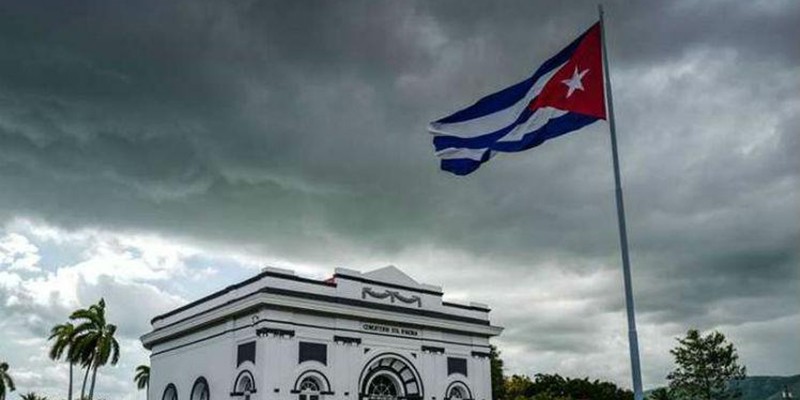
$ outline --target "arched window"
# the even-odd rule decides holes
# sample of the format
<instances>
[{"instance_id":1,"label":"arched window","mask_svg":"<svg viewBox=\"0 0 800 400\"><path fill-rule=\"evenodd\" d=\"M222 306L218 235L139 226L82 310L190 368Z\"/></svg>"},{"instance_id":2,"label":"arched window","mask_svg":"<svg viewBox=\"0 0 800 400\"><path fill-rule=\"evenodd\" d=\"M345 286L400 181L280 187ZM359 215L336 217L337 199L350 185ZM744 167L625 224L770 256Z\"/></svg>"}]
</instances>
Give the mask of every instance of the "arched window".
<instances>
[{"instance_id":1,"label":"arched window","mask_svg":"<svg viewBox=\"0 0 800 400\"><path fill-rule=\"evenodd\" d=\"M255 386L252 380L249 375L246 375L241 378L238 386L236 391L243 394L245 400L250 400L250 395L254 392Z\"/></svg>"},{"instance_id":2,"label":"arched window","mask_svg":"<svg viewBox=\"0 0 800 400\"><path fill-rule=\"evenodd\" d=\"M471 392L468 387L464 382L460 381L454 381L448 385L445 394L444 400L472 400L472 396Z\"/></svg>"},{"instance_id":3,"label":"arched window","mask_svg":"<svg viewBox=\"0 0 800 400\"><path fill-rule=\"evenodd\" d=\"M335 394L331 390L330 380L320 371L316 370L306 370L299 375L295 381L291 393L298 395L297 400L322 400L325 395L331 395Z\"/></svg>"},{"instance_id":4,"label":"arched window","mask_svg":"<svg viewBox=\"0 0 800 400\"><path fill-rule=\"evenodd\" d=\"M178 399L177 390L174 384L170 383L171 384L168 384L164 391L162 398L162 400L176 400Z\"/></svg>"},{"instance_id":5,"label":"arched window","mask_svg":"<svg viewBox=\"0 0 800 400\"><path fill-rule=\"evenodd\" d=\"M374 377L370 382L368 386L368 392L367 392L369 400L396 400L398 396L398 387L395 381L385 374L381 374Z\"/></svg>"},{"instance_id":6,"label":"arched window","mask_svg":"<svg viewBox=\"0 0 800 400\"><path fill-rule=\"evenodd\" d=\"M449 393L448 393L447 397L452 400L461 400L465 398L463 391L460 387L456 386L455 386L451 388Z\"/></svg>"},{"instance_id":7,"label":"arched window","mask_svg":"<svg viewBox=\"0 0 800 400\"><path fill-rule=\"evenodd\" d=\"M321 385L318 380L311 376L306 376L308 377L304 377L298 386L299 394L298 400L320 400Z\"/></svg>"},{"instance_id":8,"label":"arched window","mask_svg":"<svg viewBox=\"0 0 800 400\"><path fill-rule=\"evenodd\" d=\"M205 378L201 377L195 381L191 393L190 400L210 400L210 393L208 384Z\"/></svg>"},{"instance_id":9,"label":"arched window","mask_svg":"<svg viewBox=\"0 0 800 400\"><path fill-rule=\"evenodd\" d=\"M231 394L235 396L241 396L245 400L251 400L251 395L256 393L256 384L254 378L252 374L249 370L242 370L237 377L234 383L233 391Z\"/></svg>"},{"instance_id":10,"label":"arched window","mask_svg":"<svg viewBox=\"0 0 800 400\"><path fill-rule=\"evenodd\" d=\"M359 398L367 398L371 400L393 400L398 399L419 400L424 399L422 382L419 374L411 361L401 355L394 353L387 353L376 356L368 362L362 371L359 380Z\"/></svg>"}]
</instances>

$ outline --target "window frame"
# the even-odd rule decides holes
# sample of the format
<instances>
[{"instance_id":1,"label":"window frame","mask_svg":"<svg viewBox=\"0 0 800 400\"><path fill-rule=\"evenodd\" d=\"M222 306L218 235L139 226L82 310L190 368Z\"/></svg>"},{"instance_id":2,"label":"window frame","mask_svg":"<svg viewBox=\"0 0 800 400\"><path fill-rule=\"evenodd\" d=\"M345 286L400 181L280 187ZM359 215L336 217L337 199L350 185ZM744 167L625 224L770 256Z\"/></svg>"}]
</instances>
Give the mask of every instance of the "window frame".
<instances>
[{"instance_id":1,"label":"window frame","mask_svg":"<svg viewBox=\"0 0 800 400\"><path fill-rule=\"evenodd\" d=\"M177 388L174 383L168 383L162 393L162 395L161 399L164 400L178 400L178 393ZM167 399L167 395L170 389L171 389L174 394L174 398L172 399Z\"/></svg>"},{"instance_id":2,"label":"window frame","mask_svg":"<svg viewBox=\"0 0 800 400\"><path fill-rule=\"evenodd\" d=\"M211 400L210 391L210 386L207 380L203 376L199 376L195 381L189 394L189 400ZM206 398L204 399L202 398L202 394L201 392L198 398L194 397L196 391L199 386L202 387L201 385L204 385L206 394Z\"/></svg>"}]
</instances>

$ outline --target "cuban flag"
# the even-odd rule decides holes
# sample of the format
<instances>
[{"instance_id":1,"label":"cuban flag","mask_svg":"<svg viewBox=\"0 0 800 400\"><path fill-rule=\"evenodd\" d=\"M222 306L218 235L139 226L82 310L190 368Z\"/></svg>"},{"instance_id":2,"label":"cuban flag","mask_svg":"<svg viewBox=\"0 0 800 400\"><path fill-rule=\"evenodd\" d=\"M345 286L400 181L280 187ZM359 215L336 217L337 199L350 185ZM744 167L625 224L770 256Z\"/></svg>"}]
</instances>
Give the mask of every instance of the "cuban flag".
<instances>
[{"instance_id":1,"label":"cuban flag","mask_svg":"<svg viewBox=\"0 0 800 400\"><path fill-rule=\"evenodd\" d=\"M541 65L531 77L514 85L482 98L472 105L431 123L428 130L434 135L433 142L436 154L441 160L441 168L457 175L467 175L498 153L518 152L535 147L550 139L579 129L600 119L606 119L602 63L600 22L598 22L565 48Z\"/></svg>"}]
</instances>

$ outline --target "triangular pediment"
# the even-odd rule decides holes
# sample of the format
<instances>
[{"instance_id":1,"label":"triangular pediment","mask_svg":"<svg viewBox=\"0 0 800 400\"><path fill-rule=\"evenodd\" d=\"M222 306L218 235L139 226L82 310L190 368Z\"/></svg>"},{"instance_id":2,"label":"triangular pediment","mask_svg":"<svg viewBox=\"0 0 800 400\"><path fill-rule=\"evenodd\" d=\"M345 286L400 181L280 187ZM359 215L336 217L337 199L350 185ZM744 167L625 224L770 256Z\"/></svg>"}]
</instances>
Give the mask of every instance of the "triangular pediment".
<instances>
[{"instance_id":1,"label":"triangular pediment","mask_svg":"<svg viewBox=\"0 0 800 400\"><path fill-rule=\"evenodd\" d=\"M364 273L363 277L374 281L383 282L398 285L412 287L417 287L421 286L420 283L409 276L393 265L391 265Z\"/></svg>"}]
</instances>

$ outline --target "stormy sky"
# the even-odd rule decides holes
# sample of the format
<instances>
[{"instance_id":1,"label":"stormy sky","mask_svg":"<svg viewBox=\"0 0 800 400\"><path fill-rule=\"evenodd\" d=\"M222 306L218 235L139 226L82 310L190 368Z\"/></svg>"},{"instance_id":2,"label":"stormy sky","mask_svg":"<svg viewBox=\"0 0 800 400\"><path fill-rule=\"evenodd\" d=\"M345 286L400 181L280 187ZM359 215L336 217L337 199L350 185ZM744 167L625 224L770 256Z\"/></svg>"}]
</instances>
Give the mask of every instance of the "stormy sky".
<instances>
[{"instance_id":1,"label":"stormy sky","mask_svg":"<svg viewBox=\"0 0 800 400\"><path fill-rule=\"evenodd\" d=\"M137 338L148 330L150 317L252 275L267 264L292 269L310 277L325 278L336 266L367 270L394 263L419 281L443 286L448 299L489 303L493 321L507 330L493 342L501 348L509 373L551 373L607 379L629 387L630 378L608 128L603 121L524 153L499 156L465 179L438 170L426 124L524 77L597 20L596 2L471 1L75 1L0 1L0 359L8 361L19 390L63 396L68 368L46 359L46 331L75 308L106 297L124 349L120 365L99 371L98 392L107 399L144 399L132 384L133 368L148 359ZM661 386L672 365L668 351L687 328L721 329L735 344L752 375L800 373L800 131L800 1L770 1L608 2L606 18L645 387Z\"/></svg>"}]
</instances>

